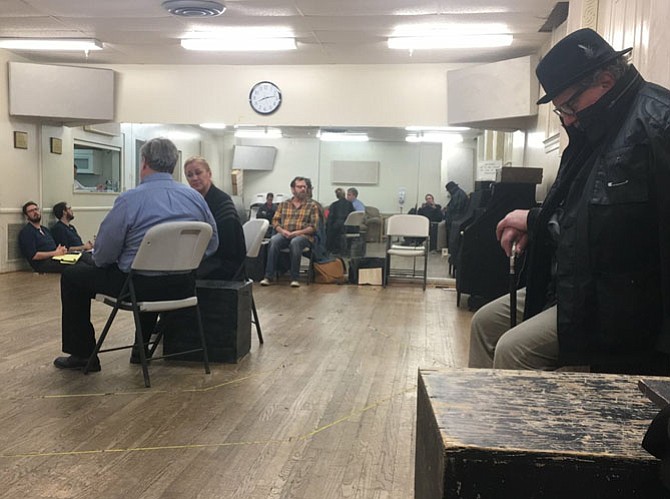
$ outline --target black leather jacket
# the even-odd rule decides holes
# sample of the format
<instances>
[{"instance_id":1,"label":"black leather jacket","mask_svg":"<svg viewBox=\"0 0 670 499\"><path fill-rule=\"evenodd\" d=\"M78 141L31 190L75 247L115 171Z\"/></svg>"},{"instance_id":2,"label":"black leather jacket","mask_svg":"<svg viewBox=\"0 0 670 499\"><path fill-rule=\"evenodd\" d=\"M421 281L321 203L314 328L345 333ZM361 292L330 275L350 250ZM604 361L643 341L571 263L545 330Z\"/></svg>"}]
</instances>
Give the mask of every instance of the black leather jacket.
<instances>
[{"instance_id":1,"label":"black leather jacket","mask_svg":"<svg viewBox=\"0 0 670 499\"><path fill-rule=\"evenodd\" d=\"M593 105L578 114L581 130L567 127L570 143L563 155L557 178L541 208L530 211L528 221L530 239L525 318L531 317L553 303L557 304L560 359L564 364L589 364L644 363L646 358L658 358L658 352L670 353L670 90L645 82L632 66L612 89ZM560 235L552 238L547 223L558 214Z\"/></svg>"}]
</instances>

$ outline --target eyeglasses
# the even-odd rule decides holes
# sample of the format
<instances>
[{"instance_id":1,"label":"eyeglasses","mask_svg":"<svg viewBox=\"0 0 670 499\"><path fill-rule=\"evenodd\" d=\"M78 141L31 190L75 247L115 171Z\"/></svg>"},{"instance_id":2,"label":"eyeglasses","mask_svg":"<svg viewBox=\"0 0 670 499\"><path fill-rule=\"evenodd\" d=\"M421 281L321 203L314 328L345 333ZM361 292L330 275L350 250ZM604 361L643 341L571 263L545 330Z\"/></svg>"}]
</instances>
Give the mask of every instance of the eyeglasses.
<instances>
[{"instance_id":1,"label":"eyeglasses","mask_svg":"<svg viewBox=\"0 0 670 499\"><path fill-rule=\"evenodd\" d=\"M552 111L560 117L568 117L575 116L578 111L574 109L575 104L578 98L587 90L592 87L584 87L577 91L568 99L562 104L554 108Z\"/></svg>"},{"instance_id":2,"label":"eyeglasses","mask_svg":"<svg viewBox=\"0 0 670 499\"><path fill-rule=\"evenodd\" d=\"M26 213L30 213L32 212L39 211L39 207L35 206L26 210Z\"/></svg>"}]
</instances>

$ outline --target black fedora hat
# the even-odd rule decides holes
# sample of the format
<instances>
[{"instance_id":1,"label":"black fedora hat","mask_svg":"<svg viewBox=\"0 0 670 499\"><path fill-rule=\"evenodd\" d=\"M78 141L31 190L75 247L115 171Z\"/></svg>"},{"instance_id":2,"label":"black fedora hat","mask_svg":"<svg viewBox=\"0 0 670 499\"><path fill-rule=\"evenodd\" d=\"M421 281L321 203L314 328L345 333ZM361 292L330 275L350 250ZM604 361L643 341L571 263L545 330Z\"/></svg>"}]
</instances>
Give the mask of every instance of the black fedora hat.
<instances>
[{"instance_id":1,"label":"black fedora hat","mask_svg":"<svg viewBox=\"0 0 670 499\"><path fill-rule=\"evenodd\" d=\"M542 59L536 69L536 74L547 95L538 100L536 104L543 104L548 102L570 86L579 81L591 72L603 66L617 58L631 51L632 47L617 52L597 33L593 29L585 28L571 33L557 43Z\"/></svg>"}]
</instances>

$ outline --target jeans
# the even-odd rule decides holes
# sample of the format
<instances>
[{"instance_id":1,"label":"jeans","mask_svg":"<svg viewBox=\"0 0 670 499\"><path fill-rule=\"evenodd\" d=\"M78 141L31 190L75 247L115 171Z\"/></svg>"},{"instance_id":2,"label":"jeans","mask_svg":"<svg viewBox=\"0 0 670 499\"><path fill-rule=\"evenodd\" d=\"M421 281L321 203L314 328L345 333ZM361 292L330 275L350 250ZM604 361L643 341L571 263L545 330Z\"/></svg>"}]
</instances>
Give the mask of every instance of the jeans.
<instances>
[{"instance_id":1,"label":"jeans","mask_svg":"<svg viewBox=\"0 0 670 499\"><path fill-rule=\"evenodd\" d=\"M312 246L308 238L304 236L299 236L289 239L280 234L275 234L270 240L268 252L268 257L266 266L265 277L272 280L276 277L278 260L281 250L288 247L290 251L290 272L291 280L298 280L303 249Z\"/></svg>"}]
</instances>

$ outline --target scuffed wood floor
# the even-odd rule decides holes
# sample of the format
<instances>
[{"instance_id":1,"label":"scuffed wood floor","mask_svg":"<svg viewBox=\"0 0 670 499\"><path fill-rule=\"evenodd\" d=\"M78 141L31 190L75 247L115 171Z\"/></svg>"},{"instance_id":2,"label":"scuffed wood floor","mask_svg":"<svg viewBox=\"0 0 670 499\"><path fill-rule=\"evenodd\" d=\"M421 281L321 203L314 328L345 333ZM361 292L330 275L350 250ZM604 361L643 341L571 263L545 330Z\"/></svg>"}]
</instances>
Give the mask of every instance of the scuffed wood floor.
<instances>
[{"instance_id":1,"label":"scuffed wood floor","mask_svg":"<svg viewBox=\"0 0 670 499\"><path fill-rule=\"evenodd\" d=\"M152 388L144 389L140 367L128 364L128 350L103 354L101 373L61 372L51 362L60 352L60 301L58 276L27 273L0 274L0 368L4 374L0 397L0 497L24 498L305 498L412 498L413 494L417 372L419 368L464 367L466 362L470 313L456 308L456 291L392 283L387 289L346 285L315 285L292 289L285 283L254 290L266 342L260 348L253 329L251 353L239 364L213 364L211 376L204 374L201 364L157 362L151 366ZM131 338L132 317L124 313L114 324L108 342L122 344ZM110 310L102 304L93 303L94 324L99 332Z\"/></svg>"}]
</instances>

